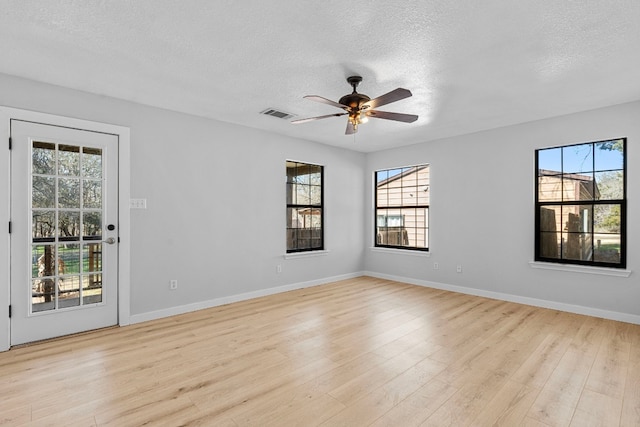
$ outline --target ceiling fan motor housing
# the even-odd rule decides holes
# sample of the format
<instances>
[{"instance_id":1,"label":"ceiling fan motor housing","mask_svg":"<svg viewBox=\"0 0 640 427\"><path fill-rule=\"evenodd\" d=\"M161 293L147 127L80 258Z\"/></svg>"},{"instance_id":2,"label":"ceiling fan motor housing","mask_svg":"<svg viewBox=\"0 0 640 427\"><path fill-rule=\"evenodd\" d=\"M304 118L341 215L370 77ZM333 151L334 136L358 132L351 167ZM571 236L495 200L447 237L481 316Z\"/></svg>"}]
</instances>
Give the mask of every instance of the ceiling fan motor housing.
<instances>
[{"instance_id":1,"label":"ceiling fan motor housing","mask_svg":"<svg viewBox=\"0 0 640 427\"><path fill-rule=\"evenodd\" d=\"M340 98L339 103L349 107L353 109L357 109L364 103L370 101L370 98L366 95L357 93L353 93L344 96Z\"/></svg>"},{"instance_id":2,"label":"ceiling fan motor housing","mask_svg":"<svg viewBox=\"0 0 640 427\"><path fill-rule=\"evenodd\" d=\"M362 76L351 76L347 78L347 82L352 86L353 92L340 98L339 103L346 106L350 107L352 109L359 109L362 104L371 100L367 95L357 93L356 89L358 85L362 80Z\"/></svg>"}]
</instances>

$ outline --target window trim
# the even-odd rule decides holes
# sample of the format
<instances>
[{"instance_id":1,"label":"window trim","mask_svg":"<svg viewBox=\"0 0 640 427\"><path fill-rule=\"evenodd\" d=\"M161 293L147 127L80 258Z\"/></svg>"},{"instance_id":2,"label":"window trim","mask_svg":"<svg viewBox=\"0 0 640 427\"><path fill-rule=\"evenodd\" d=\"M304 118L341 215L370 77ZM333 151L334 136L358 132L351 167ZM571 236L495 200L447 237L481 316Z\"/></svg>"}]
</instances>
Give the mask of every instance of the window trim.
<instances>
[{"instance_id":1,"label":"window trim","mask_svg":"<svg viewBox=\"0 0 640 427\"><path fill-rule=\"evenodd\" d=\"M627 136L608 139L540 148L535 150L534 185L534 226L535 230L534 243L534 263L547 263L555 265L563 265L569 268L579 266L586 268L625 270L627 266L627 160ZM622 197L618 199L591 200L549 201L539 201L539 176L539 151L591 144L593 154L595 153L596 145L602 143L623 140L622 163ZM582 205L620 205L620 263L602 261L544 257L540 255L541 249L541 222L540 211L543 206L579 206ZM594 174L601 171L596 170L594 155L592 169L588 173ZM577 174L572 172L565 173L562 169L557 176L562 177L566 175ZM596 233L591 226L590 236L593 243L593 237Z\"/></svg>"},{"instance_id":2,"label":"window trim","mask_svg":"<svg viewBox=\"0 0 640 427\"><path fill-rule=\"evenodd\" d=\"M593 266L588 266L571 264L549 263L542 261L530 261L529 264L531 268L536 269L559 271L588 274L593 275L600 275L618 277L629 277L633 271L625 269Z\"/></svg>"},{"instance_id":3,"label":"window trim","mask_svg":"<svg viewBox=\"0 0 640 427\"><path fill-rule=\"evenodd\" d=\"M291 203L290 204L287 198L289 181L287 175L285 175L285 205L286 219L288 222L288 210L291 208L306 208L310 209L319 208L321 213L320 216L320 245L316 247L290 249L288 241L288 233L291 228L286 223L286 230L287 234L285 240L285 257L294 257L294 255L317 253L321 253L326 251L325 242L325 205L324 201L325 177L325 166L320 164L289 159L285 159L285 174L289 162L310 166L315 166L320 168L320 205Z\"/></svg>"},{"instance_id":4,"label":"window trim","mask_svg":"<svg viewBox=\"0 0 640 427\"><path fill-rule=\"evenodd\" d=\"M377 174L380 172L409 168L419 168L418 170L427 168L430 176L432 166L428 163L421 163L407 166L393 167L374 170L373 174L373 244L372 249L381 251L393 251L397 250L418 252L423 254L429 252L429 234L430 228L429 224L430 216L430 178L428 183L429 201L427 204L418 204L411 206L402 205L390 207L392 209L426 209L427 213L425 230L427 230L426 247L409 246L405 246L385 244L378 243L377 235L378 233L378 209L389 209L389 207L385 207L379 208L378 203ZM403 218L403 229L404 227L404 216Z\"/></svg>"}]
</instances>

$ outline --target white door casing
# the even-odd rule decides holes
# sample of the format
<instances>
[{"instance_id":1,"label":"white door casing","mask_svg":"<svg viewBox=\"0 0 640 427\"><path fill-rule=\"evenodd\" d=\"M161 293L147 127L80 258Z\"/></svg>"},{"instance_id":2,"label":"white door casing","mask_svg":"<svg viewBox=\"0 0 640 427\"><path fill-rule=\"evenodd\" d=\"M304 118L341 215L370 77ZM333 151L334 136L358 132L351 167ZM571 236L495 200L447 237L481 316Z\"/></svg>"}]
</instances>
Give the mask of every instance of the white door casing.
<instances>
[{"instance_id":1,"label":"white door casing","mask_svg":"<svg viewBox=\"0 0 640 427\"><path fill-rule=\"evenodd\" d=\"M7 234L0 233L0 351L6 350L12 345L23 342L47 338L53 333L65 334L107 325L103 323L92 323L91 316L80 321L82 327L72 326L79 321L73 311L81 312L80 316L87 316L93 308L115 307L117 311L111 313L107 324L128 325L130 315L130 285L129 281L130 253L129 183L130 179L129 144L129 128L4 107L0 107L0 130L7 138L7 149L13 121L15 134L25 122L33 122L37 131L34 135L47 139L41 131L55 129L81 135L105 134L114 139L118 154L111 163L119 163L119 168L114 168L109 172L116 175L113 182L117 183L117 199L108 203L114 210L108 214L112 217L103 222L103 239L110 237L120 238L119 244L103 246L105 260L110 257L117 268L104 272L119 289L105 289L104 301L89 300L85 297L86 306L75 309L62 308L61 312L63 319L61 323L71 327L58 332L50 327L51 320L60 314L31 313L31 287L22 287L10 282L18 277L23 282L26 275L31 275L29 269L33 267L30 238L31 234L31 212L28 207L21 209L17 206L12 206L11 190L15 187L11 177L21 172L30 180L24 163L31 160L22 157L22 165L12 163L13 151L0 149L0 167L5 173L0 173L0 199L6 207L0 208L0 220L7 225ZM21 253L30 252L22 262L11 258L18 238L23 239ZM29 318L30 323L35 317L37 323L23 330L19 319ZM58 138L72 146L74 137L54 134L54 139ZM11 320L8 311L10 302L18 302L22 307L13 306ZM32 147L31 142L12 140L14 150L19 142ZM115 223L117 228L112 231L106 231L107 224ZM26 218L30 219L28 227L17 225ZM23 291L21 303L16 294L19 288ZM1 307L7 307L6 317L2 315ZM14 205L23 204L17 197L13 201ZM74 281L74 277L64 276L63 280ZM115 154L113 147L105 151ZM23 195L22 199L30 199L29 195ZM16 333L12 340L11 334L12 330ZM16 271L18 263L22 271ZM9 235L9 221L12 229ZM14 219L12 215L22 217ZM30 304L24 304L28 298Z\"/></svg>"}]
</instances>

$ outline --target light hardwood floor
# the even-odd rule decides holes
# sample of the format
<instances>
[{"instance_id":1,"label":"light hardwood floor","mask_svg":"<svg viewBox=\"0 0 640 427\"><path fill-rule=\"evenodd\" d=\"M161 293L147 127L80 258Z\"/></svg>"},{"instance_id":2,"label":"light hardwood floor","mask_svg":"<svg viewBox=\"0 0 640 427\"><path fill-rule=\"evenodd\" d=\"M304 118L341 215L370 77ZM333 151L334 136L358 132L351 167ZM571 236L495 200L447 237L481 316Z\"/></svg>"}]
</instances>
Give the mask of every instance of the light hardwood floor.
<instances>
[{"instance_id":1,"label":"light hardwood floor","mask_svg":"<svg viewBox=\"0 0 640 427\"><path fill-rule=\"evenodd\" d=\"M202 425L207 426L467 426L503 425L508 426L640 426L640 326L370 278L362 277L125 327L104 330L0 352L0 424L72 426Z\"/></svg>"}]
</instances>

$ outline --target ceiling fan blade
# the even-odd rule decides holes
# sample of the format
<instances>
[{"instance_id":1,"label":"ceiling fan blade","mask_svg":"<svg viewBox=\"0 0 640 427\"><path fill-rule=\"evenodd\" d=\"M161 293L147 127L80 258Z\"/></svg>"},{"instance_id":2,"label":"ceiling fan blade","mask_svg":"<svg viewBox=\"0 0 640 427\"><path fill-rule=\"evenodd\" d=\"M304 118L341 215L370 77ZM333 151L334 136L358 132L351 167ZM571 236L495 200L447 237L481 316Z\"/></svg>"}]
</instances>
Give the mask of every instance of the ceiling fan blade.
<instances>
[{"instance_id":1,"label":"ceiling fan blade","mask_svg":"<svg viewBox=\"0 0 640 427\"><path fill-rule=\"evenodd\" d=\"M323 119L331 117L335 117L342 116L347 114L349 113L334 113L336 114L332 114L314 117L295 120L290 122L293 124L298 124L316 120Z\"/></svg>"},{"instance_id":2,"label":"ceiling fan blade","mask_svg":"<svg viewBox=\"0 0 640 427\"><path fill-rule=\"evenodd\" d=\"M384 105L404 99L412 96L412 94L409 90L402 88L398 88L394 90L364 103L369 109L373 109L378 107Z\"/></svg>"},{"instance_id":3,"label":"ceiling fan blade","mask_svg":"<svg viewBox=\"0 0 640 427\"><path fill-rule=\"evenodd\" d=\"M349 135L354 134L358 131L357 130L353 125L351 121L347 121L347 125L345 133L345 135Z\"/></svg>"},{"instance_id":4,"label":"ceiling fan blade","mask_svg":"<svg viewBox=\"0 0 640 427\"><path fill-rule=\"evenodd\" d=\"M339 103L320 96L314 95L306 95L308 96L304 96L304 98L314 101L334 106L343 109L348 109L349 107L345 105Z\"/></svg>"},{"instance_id":5,"label":"ceiling fan blade","mask_svg":"<svg viewBox=\"0 0 640 427\"><path fill-rule=\"evenodd\" d=\"M388 112L382 111L370 110L365 113L367 117L391 120L403 122L408 123L412 123L418 119L418 115L407 114Z\"/></svg>"}]
</instances>

